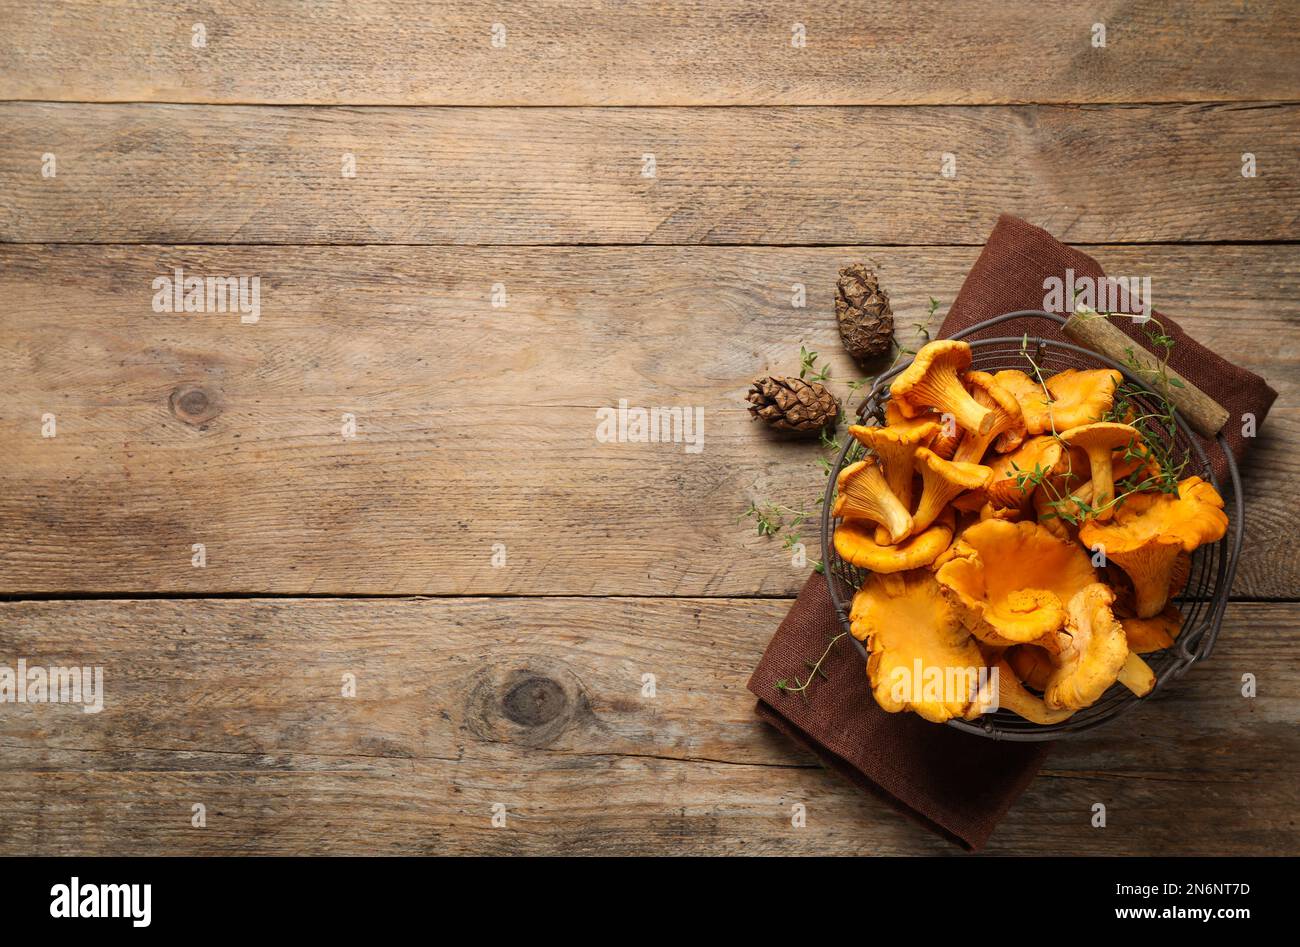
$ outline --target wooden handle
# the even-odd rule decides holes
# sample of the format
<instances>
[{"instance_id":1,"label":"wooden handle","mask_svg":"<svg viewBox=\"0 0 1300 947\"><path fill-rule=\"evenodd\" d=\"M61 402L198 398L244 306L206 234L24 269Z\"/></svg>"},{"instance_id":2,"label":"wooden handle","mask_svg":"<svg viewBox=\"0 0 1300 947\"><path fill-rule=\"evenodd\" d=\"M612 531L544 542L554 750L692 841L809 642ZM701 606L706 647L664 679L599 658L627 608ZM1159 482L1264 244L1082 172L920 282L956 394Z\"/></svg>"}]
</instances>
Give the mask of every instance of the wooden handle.
<instances>
[{"instance_id":1,"label":"wooden handle","mask_svg":"<svg viewBox=\"0 0 1300 947\"><path fill-rule=\"evenodd\" d=\"M1078 343L1123 365L1130 366L1134 360L1144 372L1155 372L1159 367L1159 360L1139 344L1112 325L1106 317L1089 314L1072 316L1064 325L1065 334ZM1205 437L1214 438L1229 419L1229 412L1199 388L1171 368L1166 368L1165 372L1170 379L1179 381L1183 387L1173 384L1168 386L1167 397L1194 430Z\"/></svg>"}]
</instances>

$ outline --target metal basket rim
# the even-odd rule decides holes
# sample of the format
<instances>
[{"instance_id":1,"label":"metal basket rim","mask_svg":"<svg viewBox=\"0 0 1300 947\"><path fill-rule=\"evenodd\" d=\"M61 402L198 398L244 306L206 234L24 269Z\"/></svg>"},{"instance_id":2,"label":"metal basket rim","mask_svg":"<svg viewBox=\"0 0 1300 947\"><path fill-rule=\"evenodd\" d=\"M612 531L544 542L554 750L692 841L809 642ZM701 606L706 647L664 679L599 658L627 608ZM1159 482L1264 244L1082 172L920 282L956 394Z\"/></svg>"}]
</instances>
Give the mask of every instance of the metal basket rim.
<instances>
[{"instance_id":1,"label":"metal basket rim","mask_svg":"<svg viewBox=\"0 0 1300 947\"><path fill-rule=\"evenodd\" d=\"M1151 693L1141 699L1127 692L1103 714L1070 727L1071 720L1051 725L1035 725L1033 730L1004 731L986 716L975 721L952 719L946 723L956 729L995 740L1014 742L1037 742L1071 737L1102 726L1153 696L1171 679L1181 678L1193 664L1210 657L1226 610L1244 534L1244 502L1238 468L1225 437L1220 433L1215 440L1225 459L1234 504L1229 530L1218 544L1224 550L1218 564L1218 574L1209 612L1197 627L1180 633L1177 648L1180 658L1160 675ZM850 632L848 606L840 596L830 564L838 555L833 548L832 508L837 477L855 443L851 438L843 447L829 475L821 514L823 573L839 623L845 632ZM1125 367L1106 356L1072 343L1049 340L1025 334L1020 337L1009 336L971 341L971 347L1019 341L1034 346L1040 351L1049 346L1073 351L1120 371L1126 380L1151 391L1150 387ZM1041 310L1018 310L987 319L957 332L946 338L959 340L1011 320L1037 318L1063 325L1068 321L1065 317ZM883 389L912 363L912 358L879 376L857 410L859 417L878 400ZM1212 483L1222 496L1221 487L1203 445L1176 409L1173 418L1209 472ZM863 643L849 633L849 639L864 659L868 654Z\"/></svg>"}]
</instances>

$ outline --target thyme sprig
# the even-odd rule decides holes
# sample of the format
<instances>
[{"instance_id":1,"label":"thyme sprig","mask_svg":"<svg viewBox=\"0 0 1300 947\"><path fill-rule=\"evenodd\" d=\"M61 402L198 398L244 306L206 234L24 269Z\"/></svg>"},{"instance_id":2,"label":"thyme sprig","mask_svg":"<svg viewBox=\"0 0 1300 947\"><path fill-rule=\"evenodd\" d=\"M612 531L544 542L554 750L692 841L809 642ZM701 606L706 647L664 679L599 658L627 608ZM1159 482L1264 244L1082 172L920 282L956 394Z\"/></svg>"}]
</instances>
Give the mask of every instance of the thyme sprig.
<instances>
[{"instance_id":1,"label":"thyme sprig","mask_svg":"<svg viewBox=\"0 0 1300 947\"><path fill-rule=\"evenodd\" d=\"M830 377L830 364L826 363L818 370L817 363L820 357L818 352L812 351L801 345L800 350L800 378L813 382L824 382Z\"/></svg>"},{"instance_id":2,"label":"thyme sprig","mask_svg":"<svg viewBox=\"0 0 1300 947\"><path fill-rule=\"evenodd\" d=\"M769 503L759 506L751 502L748 508L742 513L737 522L750 518L755 522L758 536L776 536L786 529L796 529L809 518L810 513L773 503Z\"/></svg>"},{"instance_id":3,"label":"thyme sprig","mask_svg":"<svg viewBox=\"0 0 1300 947\"><path fill-rule=\"evenodd\" d=\"M797 693L806 698L806 693L813 682L818 677L829 679L822 667L837 642L847 636L847 632L841 632L832 637L825 650L816 662L804 662L809 669L807 677L801 681L797 676L792 684L786 679L777 680L774 685L779 692L786 693Z\"/></svg>"}]
</instances>

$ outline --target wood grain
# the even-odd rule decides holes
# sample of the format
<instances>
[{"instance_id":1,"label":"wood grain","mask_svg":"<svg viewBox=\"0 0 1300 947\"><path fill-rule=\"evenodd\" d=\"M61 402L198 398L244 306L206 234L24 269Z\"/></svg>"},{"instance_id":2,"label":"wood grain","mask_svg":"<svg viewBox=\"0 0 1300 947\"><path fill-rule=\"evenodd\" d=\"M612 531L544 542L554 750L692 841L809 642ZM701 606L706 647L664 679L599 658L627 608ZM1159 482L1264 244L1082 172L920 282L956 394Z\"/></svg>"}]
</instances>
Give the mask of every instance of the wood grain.
<instances>
[{"instance_id":1,"label":"wood grain","mask_svg":"<svg viewBox=\"0 0 1300 947\"><path fill-rule=\"evenodd\" d=\"M370 109L8 103L0 108L0 241L298 244L982 244L997 213L1017 213L1071 243L1294 240L1300 197L1300 105L958 108L534 109ZM1258 177L1242 177L1242 154L1255 154ZM42 177L43 155L54 155L57 176ZM356 177L343 177L343 155L356 156ZM942 175L945 153L953 156L956 177ZM655 177L643 177L647 154L655 156Z\"/></svg>"},{"instance_id":2,"label":"wood grain","mask_svg":"<svg viewBox=\"0 0 1300 947\"><path fill-rule=\"evenodd\" d=\"M6 705L0 723L0 853L508 853L889 853L951 850L947 845L822 769L754 718L745 682L788 600L525 599L33 602L0 604L0 661L104 666L105 709L90 716L69 705ZM1213 659L1117 726L1059 744L1044 771L995 836L991 852L1118 854L1296 854L1300 843L1294 822L1300 759L1293 709L1300 696L1300 608L1293 604L1234 604ZM793 830L788 816L795 801L808 806L808 828ZM1259 676L1258 698L1239 694L1243 672ZM1093 803L1107 805L1109 828L1090 827ZM207 806L208 828L189 825L194 802ZM507 806L507 829L490 826L494 803ZM340 694L344 673L356 676L355 699ZM642 694L646 673L655 675L655 696Z\"/></svg>"},{"instance_id":3,"label":"wood grain","mask_svg":"<svg viewBox=\"0 0 1300 947\"><path fill-rule=\"evenodd\" d=\"M777 540L759 538L741 515L751 501L813 510L824 482L817 445L773 439L742 408L748 382L762 374L796 372L801 342L831 358L833 389L854 404L846 382L860 376L842 355L831 310L836 268L859 259L874 265L892 295L903 338L912 338L930 295L951 301L978 251L959 248L553 249L94 247L0 247L0 444L0 590L10 593L541 594L772 595L795 593L806 575ZM1291 597L1300 586L1294 511L1300 504L1300 361L1294 342L1300 322L1300 248L1102 247L1096 254L1109 272L1151 274L1154 301L1205 343L1264 375L1282 394L1245 467L1249 529L1235 592L1253 597ZM260 276L263 286L261 322L244 326L235 313L154 313L152 279L179 266L191 274ZM705 413L703 450L693 455L681 444L599 443L596 408L632 404L701 406ZM805 529L809 564L819 558L816 527ZM791 308L794 283L807 285L807 309ZM193 543L206 544L207 567L191 566ZM505 284L507 307L491 307L491 286ZM342 437L343 413L356 415L357 437ZM41 437L45 413L56 415L57 437ZM496 543L507 546L504 568L491 566Z\"/></svg>"},{"instance_id":4,"label":"wood grain","mask_svg":"<svg viewBox=\"0 0 1300 947\"><path fill-rule=\"evenodd\" d=\"M800 342L831 357L835 391L853 402L831 312L835 269L861 259L878 269L909 343L931 295L950 302L999 212L1015 213L1093 251L1109 272L1152 276L1154 302L1205 344L1264 375L1281 395L1244 468L1249 527L1234 594L1261 600L1300 596L1300 307L1299 5L1281 2L1039 3L724 0L456 2L196 0L182 4L0 3L0 596L188 595L183 599L0 602L0 661L105 667L105 709L0 704L0 854L912 854L955 850L828 772L755 718L746 679L808 570L740 516L751 501L810 508L823 483L816 446L777 441L751 425L741 402L754 376L795 372ZM990 854L1298 855L1300 603L1233 602L1213 659L1118 725L1061 744L991 841ZM242 325L237 313L155 313L153 279L178 267L191 275L259 277L261 321ZM619 403L703 407L705 447L598 442L595 410ZM1242 674L1259 677L1259 697L1240 696ZM1108 829L1091 828L1095 803L1107 805ZM792 804L807 806L807 828L790 826ZM191 827L193 804L207 806L207 827ZM807 308L791 307L795 283L807 286Z\"/></svg>"},{"instance_id":5,"label":"wood grain","mask_svg":"<svg viewBox=\"0 0 1300 947\"><path fill-rule=\"evenodd\" d=\"M298 4L224 0L149 7L96 0L43 4L0 1L0 98L265 103L517 105L903 104L1193 101L1300 97L1300 77L1289 67L1300 32L1300 13L1289 3L1214 4L1189 0L1153 5L1129 2L1094 6L1013 0L992 5L974 0L907 3L806 0L794 6L772 0L670 0L653 3L588 3L385 0ZM191 40L195 23L204 24L206 45L197 49ZM1095 22L1106 25L1105 48L1092 44ZM805 26L806 45L793 46L795 22ZM505 46L493 46L493 25L505 26Z\"/></svg>"}]
</instances>

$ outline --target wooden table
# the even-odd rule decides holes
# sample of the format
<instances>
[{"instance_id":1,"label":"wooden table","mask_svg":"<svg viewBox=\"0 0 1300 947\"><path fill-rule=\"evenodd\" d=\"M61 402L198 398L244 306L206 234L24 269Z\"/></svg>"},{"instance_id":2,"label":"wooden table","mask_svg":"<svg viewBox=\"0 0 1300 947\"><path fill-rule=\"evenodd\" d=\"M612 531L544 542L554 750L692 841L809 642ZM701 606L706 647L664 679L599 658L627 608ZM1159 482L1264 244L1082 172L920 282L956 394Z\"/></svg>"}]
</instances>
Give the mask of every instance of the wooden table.
<instances>
[{"instance_id":1,"label":"wooden table","mask_svg":"<svg viewBox=\"0 0 1300 947\"><path fill-rule=\"evenodd\" d=\"M989 844L990 853L1297 853L1300 395L1300 7L1293 3L805 2L382 2L0 3L0 591L0 664L103 665L106 703L98 715L67 705L0 705L0 853L947 853L954 849L833 776L755 720L745 680L808 570L740 517L750 502L807 506L824 484L817 446L776 443L750 424L742 399L753 377L796 371L800 343L829 356L838 393L857 376L839 347L831 308L837 268L866 260L891 293L904 344L934 295L946 310L999 212L1017 213L1094 254L1111 273L1151 275L1155 304L1216 350L1264 375L1281 395L1244 468L1249 525L1233 599L1215 656L1125 723L1061 745ZM703 407L705 446L598 442L596 409L619 403ZM232 312L155 312L155 277L259 277L259 321ZM1108 828L1091 827L1095 802L1108 806ZM1259 680L1255 699L1240 695L1244 673ZM806 805L807 827L791 827L793 804Z\"/></svg>"}]
</instances>

